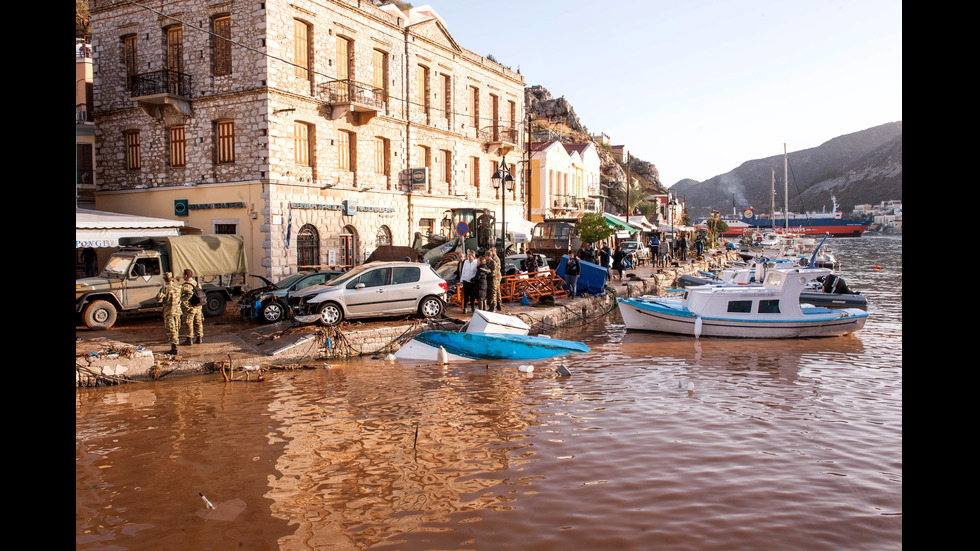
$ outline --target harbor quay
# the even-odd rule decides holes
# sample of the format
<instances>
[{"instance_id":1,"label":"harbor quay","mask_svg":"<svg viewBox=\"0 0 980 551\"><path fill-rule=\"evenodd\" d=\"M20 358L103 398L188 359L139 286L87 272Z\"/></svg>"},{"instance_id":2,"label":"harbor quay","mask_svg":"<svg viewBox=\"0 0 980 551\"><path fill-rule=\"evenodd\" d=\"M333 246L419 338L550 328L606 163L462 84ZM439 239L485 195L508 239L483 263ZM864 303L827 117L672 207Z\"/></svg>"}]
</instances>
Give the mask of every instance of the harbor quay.
<instances>
[{"instance_id":1,"label":"harbor quay","mask_svg":"<svg viewBox=\"0 0 980 551\"><path fill-rule=\"evenodd\" d=\"M449 305L441 318L429 320L413 317L347 322L331 327L322 327L315 324L301 325L292 320L266 325L242 319L236 307L230 305L223 317L205 320L204 343L178 347L178 354L171 355L160 315L149 315L130 323L123 322L107 331L76 329L76 386L89 386L153 380L183 374L221 374L230 380L246 380L244 369L258 371L250 380L260 377L263 369L313 369L356 356L387 356L420 332L428 330L458 330L471 318L472 312L462 313L458 306ZM665 267L655 267L647 263L625 271L622 280L609 277L603 294L556 298L552 301L523 305L518 302L504 302L502 313L517 317L529 326L531 334L546 334L559 328L577 326L606 315L617 307L616 298L664 294L675 287L675 281L681 275L719 269L740 258L735 251L709 250L703 257L673 262Z\"/></svg>"}]
</instances>

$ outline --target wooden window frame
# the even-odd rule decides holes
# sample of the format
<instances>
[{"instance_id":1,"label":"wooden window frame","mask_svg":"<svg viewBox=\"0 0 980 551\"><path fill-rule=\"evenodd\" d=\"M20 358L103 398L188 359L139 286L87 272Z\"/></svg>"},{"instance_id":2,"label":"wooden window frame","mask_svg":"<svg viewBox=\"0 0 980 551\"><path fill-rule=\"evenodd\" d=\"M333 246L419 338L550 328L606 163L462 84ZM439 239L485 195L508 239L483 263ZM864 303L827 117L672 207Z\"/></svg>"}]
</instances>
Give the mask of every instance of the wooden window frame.
<instances>
[{"instance_id":1,"label":"wooden window frame","mask_svg":"<svg viewBox=\"0 0 980 551\"><path fill-rule=\"evenodd\" d=\"M353 172L354 168L354 137L351 132L340 130L338 133L337 145L338 163L338 169Z\"/></svg>"},{"instance_id":2,"label":"wooden window frame","mask_svg":"<svg viewBox=\"0 0 980 551\"><path fill-rule=\"evenodd\" d=\"M127 170L141 170L140 142L140 133L137 129L124 132L125 154L125 161Z\"/></svg>"},{"instance_id":3,"label":"wooden window frame","mask_svg":"<svg viewBox=\"0 0 980 551\"><path fill-rule=\"evenodd\" d=\"M375 142L375 173L379 175L388 176L390 172L388 159L389 155L389 140L382 137L376 137Z\"/></svg>"},{"instance_id":4,"label":"wooden window frame","mask_svg":"<svg viewBox=\"0 0 980 551\"><path fill-rule=\"evenodd\" d=\"M186 167L186 128L183 126L174 126L169 128L169 148L170 166L174 168L181 168Z\"/></svg>"},{"instance_id":5,"label":"wooden window frame","mask_svg":"<svg viewBox=\"0 0 980 551\"><path fill-rule=\"evenodd\" d=\"M311 124L299 121L294 121L293 128L294 154L294 158L295 164L303 166L312 166L312 157L313 130Z\"/></svg>"},{"instance_id":6,"label":"wooden window frame","mask_svg":"<svg viewBox=\"0 0 980 551\"><path fill-rule=\"evenodd\" d=\"M123 36L121 39L123 43L122 50L122 62L124 67L125 81L125 90L131 90L133 83L133 77L139 74L138 57L138 39L136 34Z\"/></svg>"},{"instance_id":7,"label":"wooden window frame","mask_svg":"<svg viewBox=\"0 0 980 551\"><path fill-rule=\"evenodd\" d=\"M235 128L234 121L230 120L222 120L214 122L215 134L215 158L216 164L235 164Z\"/></svg>"},{"instance_id":8,"label":"wooden window frame","mask_svg":"<svg viewBox=\"0 0 980 551\"><path fill-rule=\"evenodd\" d=\"M232 53L231 30L231 16L226 14L213 17L211 21L212 31L212 74L215 76L224 76L232 74Z\"/></svg>"},{"instance_id":9,"label":"wooden window frame","mask_svg":"<svg viewBox=\"0 0 980 551\"><path fill-rule=\"evenodd\" d=\"M312 80L311 62L312 56L312 25L305 21L298 19L294 19L294 31L293 35L294 41L293 61L295 69L295 76L304 80Z\"/></svg>"}]
</instances>

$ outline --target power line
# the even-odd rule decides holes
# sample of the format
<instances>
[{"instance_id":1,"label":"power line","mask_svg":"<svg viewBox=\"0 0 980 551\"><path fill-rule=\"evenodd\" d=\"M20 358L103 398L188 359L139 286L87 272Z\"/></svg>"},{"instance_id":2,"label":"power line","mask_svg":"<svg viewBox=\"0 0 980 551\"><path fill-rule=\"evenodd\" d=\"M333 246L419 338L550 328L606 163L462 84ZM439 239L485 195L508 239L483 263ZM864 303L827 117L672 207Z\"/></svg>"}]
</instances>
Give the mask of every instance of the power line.
<instances>
[{"instance_id":1,"label":"power line","mask_svg":"<svg viewBox=\"0 0 980 551\"><path fill-rule=\"evenodd\" d=\"M363 90L374 91L374 88L365 86L357 82L345 81L318 71L312 68L281 58L231 39L217 34L207 29L201 28L193 24L139 3L134 0L124 0L128 3L139 8L153 13L181 24L184 28L188 28L228 42L235 46L282 63L309 71L313 75L323 77L326 81L318 84L322 85L331 82L343 82ZM384 97L388 100L403 102L409 106L415 106L442 113L446 113L467 118L474 118L471 114L458 112L411 101L411 100L397 97L385 92ZM503 120L477 116L476 119L491 122ZM515 121L515 128L520 124ZM410 77L406 73L406 78Z\"/></svg>"}]
</instances>

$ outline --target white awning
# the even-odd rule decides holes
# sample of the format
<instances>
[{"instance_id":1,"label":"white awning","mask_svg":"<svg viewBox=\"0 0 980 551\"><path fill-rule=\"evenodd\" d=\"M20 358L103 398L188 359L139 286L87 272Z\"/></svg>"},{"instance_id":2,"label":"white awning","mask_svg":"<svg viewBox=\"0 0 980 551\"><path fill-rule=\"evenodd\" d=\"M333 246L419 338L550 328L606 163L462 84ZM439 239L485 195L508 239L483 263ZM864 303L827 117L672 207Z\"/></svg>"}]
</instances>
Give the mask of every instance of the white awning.
<instances>
[{"instance_id":1,"label":"white awning","mask_svg":"<svg viewBox=\"0 0 980 551\"><path fill-rule=\"evenodd\" d=\"M84 248L119 247L119 237L155 237L180 235L180 228L185 227L185 222L172 220L76 208L76 248Z\"/></svg>"}]
</instances>

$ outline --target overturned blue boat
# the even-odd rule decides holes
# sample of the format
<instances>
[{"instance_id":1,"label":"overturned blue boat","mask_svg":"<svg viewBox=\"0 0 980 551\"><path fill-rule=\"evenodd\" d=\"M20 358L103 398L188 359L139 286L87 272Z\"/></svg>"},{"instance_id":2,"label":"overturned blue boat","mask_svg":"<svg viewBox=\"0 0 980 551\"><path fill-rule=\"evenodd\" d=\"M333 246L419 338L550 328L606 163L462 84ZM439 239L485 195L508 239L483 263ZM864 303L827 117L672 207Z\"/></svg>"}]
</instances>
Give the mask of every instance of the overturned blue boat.
<instances>
[{"instance_id":1,"label":"overturned blue boat","mask_svg":"<svg viewBox=\"0 0 980 551\"><path fill-rule=\"evenodd\" d=\"M484 311L476 310L473 317L466 325L466 330L461 332L445 331L425 331L415 336L394 354L397 359L439 362L466 360L532 360L591 351L584 343L550 338L546 336L528 336L530 327L517 317Z\"/></svg>"},{"instance_id":2,"label":"overturned blue boat","mask_svg":"<svg viewBox=\"0 0 980 551\"><path fill-rule=\"evenodd\" d=\"M395 358L402 359L437 361L470 360L531 360L549 358L568 354L589 352L590 350L585 343L555 339L549 337L502 333L481 333L438 331L426 331L417 335L395 354Z\"/></svg>"}]
</instances>

